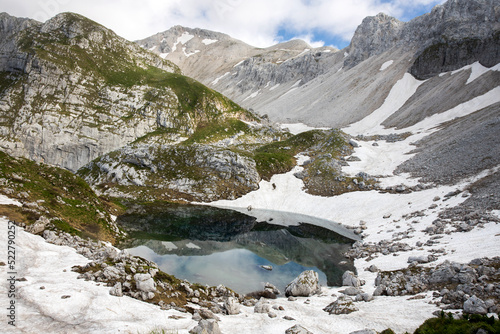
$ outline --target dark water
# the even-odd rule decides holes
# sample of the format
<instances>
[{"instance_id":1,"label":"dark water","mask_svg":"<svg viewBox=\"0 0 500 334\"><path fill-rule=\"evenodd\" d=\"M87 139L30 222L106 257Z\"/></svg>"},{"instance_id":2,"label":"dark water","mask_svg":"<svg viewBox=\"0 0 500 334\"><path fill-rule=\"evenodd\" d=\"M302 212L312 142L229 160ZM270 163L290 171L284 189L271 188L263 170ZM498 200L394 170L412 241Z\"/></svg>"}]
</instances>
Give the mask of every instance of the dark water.
<instances>
[{"instance_id":1,"label":"dark water","mask_svg":"<svg viewBox=\"0 0 500 334\"><path fill-rule=\"evenodd\" d=\"M303 271L311 269L317 271L322 285L335 286L341 284L341 277L345 270L354 270L353 263L345 259L342 255L354 241L349 232L339 233L307 222L308 218L317 225L319 220L307 216L293 217L295 226L286 226L273 224L273 218L268 218L264 221L237 211L203 206L162 204L143 206L134 206L124 215L118 217L118 223L130 232L131 239L123 244L121 248L127 248L131 254L140 256L157 263L163 271L194 283L213 285L223 284L240 293L246 293L262 289L266 281L274 284L281 290ZM266 270L261 266L272 266L272 270Z\"/></svg>"}]
</instances>

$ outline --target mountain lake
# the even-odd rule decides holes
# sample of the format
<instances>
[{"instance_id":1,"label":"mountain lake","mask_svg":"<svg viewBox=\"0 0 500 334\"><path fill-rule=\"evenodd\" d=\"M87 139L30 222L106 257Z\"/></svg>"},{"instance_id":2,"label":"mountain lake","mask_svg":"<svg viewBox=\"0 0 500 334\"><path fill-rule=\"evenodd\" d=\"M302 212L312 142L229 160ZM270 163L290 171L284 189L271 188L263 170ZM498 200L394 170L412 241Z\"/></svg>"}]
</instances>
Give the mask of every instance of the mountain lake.
<instances>
[{"instance_id":1,"label":"mountain lake","mask_svg":"<svg viewBox=\"0 0 500 334\"><path fill-rule=\"evenodd\" d=\"M355 271L353 262L342 256L358 238L352 232L338 224L308 216L280 212L252 210L247 212L198 205L162 204L155 203L146 205L130 205L127 213L117 218L117 223L129 232L129 238L119 246L123 249L127 249L128 253L156 262L162 271L193 283L215 286L222 284L242 294L263 290L265 283L270 282L283 293L286 286L304 270L313 270L318 272L321 285L340 286L342 274L347 270Z\"/></svg>"}]
</instances>

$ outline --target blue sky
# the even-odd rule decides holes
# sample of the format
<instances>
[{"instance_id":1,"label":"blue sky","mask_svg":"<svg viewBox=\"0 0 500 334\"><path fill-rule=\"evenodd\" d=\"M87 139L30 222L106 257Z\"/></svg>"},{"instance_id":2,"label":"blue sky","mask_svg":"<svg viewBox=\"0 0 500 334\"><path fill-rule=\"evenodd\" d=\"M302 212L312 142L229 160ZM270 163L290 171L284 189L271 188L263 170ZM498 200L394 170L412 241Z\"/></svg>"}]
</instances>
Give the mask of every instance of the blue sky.
<instances>
[{"instance_id":1,"label":"blue sky","mask_svg":"<svg viewBox=\"0 0 500 334\"><path fill-rule=\"evenodd\" d=\"M222 32L255 46L264 47L280 42L296 38L304 39L313 46L329 45L342 48L348 45L356 28L366 16L372 16L382 12L405 21L428 12L436 5L444 2L444 0L259 0L121 0L22 0L0 0L0 10L15 16L29 17L40 21L44 21L61 12L70 11L84 15L106 26L129 40L141 39L166 30L175 25L181 25L193 28L202 28Z\"/></svg>"}]
</instances>

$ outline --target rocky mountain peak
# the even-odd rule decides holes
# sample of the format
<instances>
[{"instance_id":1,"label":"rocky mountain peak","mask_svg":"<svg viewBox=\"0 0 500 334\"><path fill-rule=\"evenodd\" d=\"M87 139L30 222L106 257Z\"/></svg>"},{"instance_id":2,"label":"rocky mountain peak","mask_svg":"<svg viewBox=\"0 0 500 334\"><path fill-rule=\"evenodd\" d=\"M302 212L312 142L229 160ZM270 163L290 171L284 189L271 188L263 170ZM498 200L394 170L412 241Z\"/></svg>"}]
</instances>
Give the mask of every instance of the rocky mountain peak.
<instances>
[{"instance_id":1,"label":"rocky mountain peak","mask_svg":"<svg viewBox=\"0 0 500 334\"><path fill-rule=\"evenodd\" d=\"M356 30L349 47L349 57L345 60L344 65L349 68L368 58L373 55L379 54L396 44L404 24L404 23L395 18L383 13L380 13L375 16L366 17L358 27Z\"/></svg>"},{"instance_id":2,"label":"rocky mountain peak","mask_svg":"<svg viewBox=\"0 0 500 334\"><path fill-rule=\"evenodd\" d=\"M97 32L103 33L111 31L110 30L91 20L78 14L67 12L57 15L45 22L42 26L40 32L45 33L51 33L55 32L62 33L68 38L74 38L81 35L86 35Z\"/></svg>"},{"instance_id":3,"label":"rocky mountain peak","mask_svg":"<svg viewBox=\"0 0 500 334\"><path fill-rule=\"evenodd\" d=\"M494 33L500 29L500 6L497 0L450 0L442 5L435 6L431 12L418 17L406 23L382 13L375 16L365 18L356 30L348 50L350 55L344 61L344 68L351 68L372 56L380 54L396 46L402 46L409 49L414 48L421 51L433 44L453 40L478 38L483 39L491 37Z\"/></svg>"}]
</instances>

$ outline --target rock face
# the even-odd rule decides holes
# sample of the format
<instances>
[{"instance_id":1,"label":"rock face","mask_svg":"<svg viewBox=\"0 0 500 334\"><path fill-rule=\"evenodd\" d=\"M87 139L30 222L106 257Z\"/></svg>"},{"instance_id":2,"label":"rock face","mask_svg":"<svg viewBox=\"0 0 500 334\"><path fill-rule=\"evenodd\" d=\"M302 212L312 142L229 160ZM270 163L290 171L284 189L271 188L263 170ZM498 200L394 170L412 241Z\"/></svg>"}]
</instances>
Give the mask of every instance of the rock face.
<instances>
[{"instance_id":1,"label":"rock face","mask_svg":"<svg viewBox=\"0 0 500 334\"><path fill-rule=\"evenodd\" d=\"M256 52L242 42L216 37L209 33L180 27L138 43L147 48L155 48L153 52L168 53L165 59L170 59L195 78L228 96L247 108L251 108L260 114L268 114L271 120L285 123L306 121L309 125L339 127L358 121L380 107L396 82L408 72L420 79L434 77L443 72L450 71L478 62L488 68L500 62L498 39L499 24L498 19L499 6L496 0L450 0L427 13L408 22L402 22L385 14L368 17L359 25L349 46L339 52L329 49L313 49L297 41ZM422 109L427 101L431 106L458 104L458 97L454 96L456 92L451 92L447 99L434 96L419 96L417 109ZM442 96L446 92L462 85L454 79L438 83L438 87L425 83L431 93ZM215 54L226 54L228 59L225 67ZM206 37L219 41L206 46L200 42ZM182 35L194 37L183 43ZM484 88L492 89L497 84L489 83ZM171 53L165 44L176 47ZM473 97L481 95L468 89ZM399 123L409 117L403 117ZM288 49L286 53L280 49Z\"/></svg>"},{"instance_id":2,"label":"rock face","mask_svg":"<svg viewBox=\"0 0 500 334\"><path fill-rule=\"evenodd\" d=\"M296 297L301 296L307 297L318 293L322 290L319 285L319 278L318 273L310 270L302 273L288 285L285 289L285 293L286 297L292 296Z\"/></svg>"},{"instance_id":3,"label":"rock face","mask_svg":"<svg viewBox=\"0 0 500 334\"><path fill-rule=\"evenodd\" d=\"M349 47L349 55L344 62L345 67L351 68L370 57L380 54L394 47L403 46L407 48L415 45L421 53L411 69L411 73L422 79L444 72L454 70L479 60L483 65L490 67L500 62L500 55L498 51L498 24L497 16L499 5L495 0L452 0L434 8L430 13L416 18L405 24L384 14L379 14L374 17L367 17L357 29Z\"/></svg>"},{"instance_id":4,"label":"rock face","mask_svg":"<svg viewBox=\"0 0 500 334\"><path fill-rule=\"evenodd\" d=\"M23 156L34 160L56 165L74 171L101 155L119 148L151 132L160 130L171 131L184 135L194 132L200 122L218 118L227 112L239 109L234 103L196 82L181 75L177 66L123 39L104 27L77 14L62 13L44 23L29 20L17 19L4 14L0 18L0 35L4 37L0 41L0 68L3 82L0 93L0 105L1 119L0 128L1 148L16 156ZM152 80L154 75L163 81Z\"/></svg>"},{"instance_id":5,"label":"rock face","mask_svg":"<svg viewBox=\"0 0 500 334\"><path fill-rule=\"evenodd\" d=\"M78 172L88 183L97 186L103 184L108 184L108 188L105 193L115 194L115 187L125 191L124 185L131 193L123 193L127 196L134 196L138 186L145 191L150 191L152 197L159 190L166 194L171 194L175 198L181 194L186 198L197 201L209 201L224 198L233 199L259 187L260 176L256 169L255 161L233 151L208 145L175 146L157 145L146 145L132 147L128 146L104 156L96 160Z\"/></svg>"}]
</instances>

